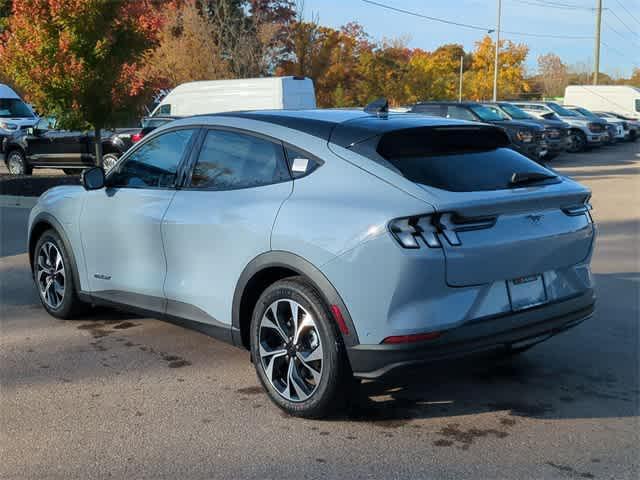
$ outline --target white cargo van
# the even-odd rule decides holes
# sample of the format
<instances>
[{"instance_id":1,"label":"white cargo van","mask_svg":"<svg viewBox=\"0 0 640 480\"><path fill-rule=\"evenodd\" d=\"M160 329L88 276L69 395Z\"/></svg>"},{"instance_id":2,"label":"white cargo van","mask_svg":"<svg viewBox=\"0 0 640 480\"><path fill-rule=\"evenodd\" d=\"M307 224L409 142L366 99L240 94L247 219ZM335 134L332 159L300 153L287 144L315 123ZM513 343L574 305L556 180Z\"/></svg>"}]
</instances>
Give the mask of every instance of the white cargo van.
<instances>
[{"instance_id":1,"label":"white cargo van","mask_svg":"<svg viewBox=\"0 0 640 480\"><path fill-rule=\"evenodd\" d=\"M10 135L20 129L30 127L37 123L38 118L31 109L19 96L15 91L6 85L0 83L0 136L5 136Z\"/></svg>"},{"instance_id":2,"label":"white cargo van","mask_svg":"<svg viewBox=\"0 0 640 480\"><path fill-rule=\"evenodd\" d=\"M172 90L159 104L152 112L151 116L164 116L181 117L202 114L249 110L284 109L311 109L316 107L315 95L313 82L310 78L289 76L287 77L276 77L230 80L198 81L181 84Z\"/></svg>"},{"instance_id":3,"label":"white cargo van","mask_svg":"<svg viewBox=\"0 0 640 480\"><path fill-rule=\"evenodd\" d=\"M574 85L566 87L564 100L564 104L580 106L592 111L604 111L611 112L631 118L640 119L640 89L632 86L616 85Z\"/></svg>"}]
</instances>

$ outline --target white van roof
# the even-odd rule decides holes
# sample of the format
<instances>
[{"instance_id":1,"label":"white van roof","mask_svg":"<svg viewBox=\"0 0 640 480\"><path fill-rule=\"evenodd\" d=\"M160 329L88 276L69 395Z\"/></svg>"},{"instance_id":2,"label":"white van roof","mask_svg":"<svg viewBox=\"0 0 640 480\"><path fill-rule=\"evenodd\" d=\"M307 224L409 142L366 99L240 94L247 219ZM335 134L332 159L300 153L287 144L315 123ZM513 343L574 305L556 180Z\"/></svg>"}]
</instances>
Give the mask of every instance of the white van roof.
<instances>
[{"instance_id":1,"label":"white van roof","mask_svg":"<svg viewBox=\"0 0 640 480\"><path fill-rule=\"evenodd\" d=\"M4 84L0 84L0 98L14 98L18 99L20 98L15 91L8 86Z\"/></svg>"},{"instance_id":2,"label":"white van roof","mask_svg":"<svg viewBox=\"0 0 640 480\"><path fill-rule=\"evenodd\" d=\"M316 107L314 87L311 78L288 76L286 77L274 77L188 82L177 86L166 96L154 110L152 116L160 115L183 116L244 110L291 109L311 109ZM171 105L166 110L162 109L162 105Z\"/></svg>"}]
</instances>

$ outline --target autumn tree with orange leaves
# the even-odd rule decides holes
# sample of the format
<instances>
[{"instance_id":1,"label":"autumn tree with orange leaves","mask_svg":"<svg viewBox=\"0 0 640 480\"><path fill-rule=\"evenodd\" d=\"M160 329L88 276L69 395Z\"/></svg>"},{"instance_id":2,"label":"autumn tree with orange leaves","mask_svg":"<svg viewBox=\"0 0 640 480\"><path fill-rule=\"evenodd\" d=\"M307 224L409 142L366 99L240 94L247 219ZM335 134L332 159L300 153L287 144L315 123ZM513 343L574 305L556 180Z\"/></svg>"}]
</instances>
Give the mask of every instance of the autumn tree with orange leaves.
<instances>
[{"instance_id":1,"label":"autumn tree with orange leaves","mask_svg":"<svg viewBox=\"0 0 640 480\"><path fill-rule=\"evenodd\" d=\"M4 73L39 109L55 116L61 125L67 128L94 128L96 136L96 158L101 162L100 131L128 115L145 100L144 92L148 85L137 73L142 54L154 45L155 35L159 28L160 18L152 2L145 0L14 0L6 31L0 44L0 56Z\"/></svg>"}]
</instances>

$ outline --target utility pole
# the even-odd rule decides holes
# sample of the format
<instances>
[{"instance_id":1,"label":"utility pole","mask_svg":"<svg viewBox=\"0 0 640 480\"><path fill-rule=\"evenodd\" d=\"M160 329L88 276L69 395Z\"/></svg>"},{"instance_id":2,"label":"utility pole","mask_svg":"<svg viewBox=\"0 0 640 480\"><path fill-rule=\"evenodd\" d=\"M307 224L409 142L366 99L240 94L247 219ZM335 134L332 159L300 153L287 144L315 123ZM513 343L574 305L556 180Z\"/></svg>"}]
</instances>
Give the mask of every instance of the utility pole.
<instances>
[{"instance_id":1,"label":"utility pole","mask_svg":"<svg viewBox=\"0 0 640 480\"><path fill-rule=\"evenodd\" d=\"M601 28L602 6L602 0L597 0L596 15L596 21L595 44L595 55L594 53L595 62L593 76L593 84L596 85L598 84L598 79L600 63L600 43Z\"/></svg>"},{"instance_id":2,"label":"utility pole","mask_svg":"<svg viewBox=\"0 0 640 480\"><path fill-rule=\"evenodd\" d=\"M501 18L501 0L497 0L497 26L496 31L495 54L494 68L493 91L493 101L496 102L498 94L498 77L499 73L498 69L499 63L499 44L500 40Z\"/></svg>"},{"instance_id":3,"label":"utility pole","mask_svg":"<svg viewBox=\"0 0 640 480\"><path fill-rule=\"evenodd\" d=\"M458 99L459 103L462 102L462 98L463 80L463 68L464 56L463 54L460 58L460 65L459 86L459 94Z\"/></svg>"}]
</instances>

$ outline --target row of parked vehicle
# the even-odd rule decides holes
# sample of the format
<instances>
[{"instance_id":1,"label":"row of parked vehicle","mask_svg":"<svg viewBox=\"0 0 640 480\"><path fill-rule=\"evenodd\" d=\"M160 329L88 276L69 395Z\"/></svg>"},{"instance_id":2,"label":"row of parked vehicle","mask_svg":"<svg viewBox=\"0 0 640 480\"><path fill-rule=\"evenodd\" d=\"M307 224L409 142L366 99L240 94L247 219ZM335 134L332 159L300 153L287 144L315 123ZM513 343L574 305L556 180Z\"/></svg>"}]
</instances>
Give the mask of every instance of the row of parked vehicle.
<instances>
[{"instance_id":1,"label":"row of parked vehicle","mask_svg":"<svg viewBox=\"0 0 640 480\"><path fill-rule=\"evenodd\" d=\"M549 161L564 152L580 152L597 146L610 144L620 141L636 141L640 127L640 121L619 113L607 111L591 111L579 106L563 106L555 102L472 102L430 101L417 103L400 111L500 125L506 131L511 142L511 148L536 161ZM201 114L248 110L287 109L299 110L316 108L313 81L303 77L278 77L272 78L193 82L178 86L158 104L149 117L142 119L141 128L125 129L104 132L102 137L103 165L108 172L124 152L154 129L177 118ZM17 175L31 174L34 168L61 168L66 174L77 174L80 170L96 164L94 133L90 132L60 130L55 128L55 119L38 117L9 86L0 85L0 158L4 159L10 173Z\"/></svg>"}]
</instances>

